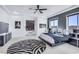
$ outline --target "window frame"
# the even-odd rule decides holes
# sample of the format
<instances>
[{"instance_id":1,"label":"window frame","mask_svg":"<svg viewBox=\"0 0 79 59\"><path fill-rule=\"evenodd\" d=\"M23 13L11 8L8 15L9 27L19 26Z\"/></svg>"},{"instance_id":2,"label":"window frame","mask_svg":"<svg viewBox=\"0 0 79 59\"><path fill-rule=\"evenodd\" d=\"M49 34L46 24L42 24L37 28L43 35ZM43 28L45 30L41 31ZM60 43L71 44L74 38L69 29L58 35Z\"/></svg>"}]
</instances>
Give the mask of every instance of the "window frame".
<instances>
[{"instance_id":1,"label":"window frame","mask_svg":"<svg viewBox=\"0 0 79 59\"><path fill-rule=\"evenodd\" d=\"M51 21L53 21L52 24L53 22L53 27L52 25L53 28L56 27L55 24L56 22L55 21L57 21L57 29L58 27L58 19L54 20L51 20L48 22L51 23ZM50 25L48 26L51 27Z\"/></svg>"},{"instance_id":2,"label":"window frame","mask_svg":"<svg viewBox=\"0 0 79 59\"><path fill-rule=\"evenodd\" d=\"M73 13L66 15L66 28L68 31L69 22L69 18L68 17L70 16L77 15L77 28L78 30L79 22L79 12L74 12L76 13Z\"/></svg>"}]
</instances>

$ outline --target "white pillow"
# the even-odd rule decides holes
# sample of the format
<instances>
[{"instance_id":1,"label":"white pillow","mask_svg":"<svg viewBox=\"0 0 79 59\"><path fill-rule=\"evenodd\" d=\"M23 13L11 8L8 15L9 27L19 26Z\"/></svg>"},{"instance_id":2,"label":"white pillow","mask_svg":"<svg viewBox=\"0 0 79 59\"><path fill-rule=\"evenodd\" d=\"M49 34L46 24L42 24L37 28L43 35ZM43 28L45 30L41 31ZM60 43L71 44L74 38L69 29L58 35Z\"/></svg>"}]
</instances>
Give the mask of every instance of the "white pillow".
<instances>
[{"instance_id":1,"label":"white pillow","mask_svg":"<svg viewBox=\"0 0 79 59\"><path fill-rule=\"evenodd\" d=\"M63 29L59 28L58 27L58 32L62 34L63 34Z\"/></svg>"},{"instance_id":2,"label":"white pillow","mask_svg":"<svg viewBox=\"0 0 79 59\"><path fill-rule=\"evenodd\" d=\"M64 30L63 33L63 34L68 35L69 35L69 31L68 30Z\"/></svg>"},{"instance_id":3,"label":"white pillow","mask_svg":"<svg viewBox=\"0 0 79 59\"><path fill-rule=\"evenodd\" d=\"M55 36L64 37L62 34L54 34Z\"/></svg>"}]
</instances>

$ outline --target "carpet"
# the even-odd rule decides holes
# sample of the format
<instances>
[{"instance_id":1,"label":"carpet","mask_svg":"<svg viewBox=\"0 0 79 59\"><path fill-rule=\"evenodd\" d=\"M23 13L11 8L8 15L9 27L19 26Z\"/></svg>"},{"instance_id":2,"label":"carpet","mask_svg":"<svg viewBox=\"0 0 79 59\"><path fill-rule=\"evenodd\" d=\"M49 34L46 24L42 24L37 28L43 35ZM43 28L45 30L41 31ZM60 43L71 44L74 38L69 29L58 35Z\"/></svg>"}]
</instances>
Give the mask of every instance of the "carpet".
<instances>
[{"instance_id":1,"label":"carpet","mask_svg":"<svg viewBox=\"0 0 79 59\"><path fill-rule=\"evenodd\" d=\"M46 50L46 45L43 41L31 39L27 39L29 40L25 40L17 42L11 45L7 50L7 54L42 54L40 53L44 52L45 48Z\"/></svg>"}]
</instances>

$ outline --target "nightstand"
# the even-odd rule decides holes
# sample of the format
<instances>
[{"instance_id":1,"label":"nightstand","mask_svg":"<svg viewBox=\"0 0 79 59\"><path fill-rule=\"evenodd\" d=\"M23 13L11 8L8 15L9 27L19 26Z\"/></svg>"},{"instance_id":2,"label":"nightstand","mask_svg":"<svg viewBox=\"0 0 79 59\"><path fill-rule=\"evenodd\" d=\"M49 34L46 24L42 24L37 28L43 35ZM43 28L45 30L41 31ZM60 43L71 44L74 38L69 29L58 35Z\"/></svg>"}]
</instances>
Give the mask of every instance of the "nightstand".
<instances>
[{"instance_id":1,"label":"nightstand","mask_svg":"<svg viewBox=\"0 0 79 59\"><path fill-rule=\"evenodd\" d=\"M71 33L70 36L68 43L73 45L79 47L79 33Z\"/></svg>"}]
</instances>

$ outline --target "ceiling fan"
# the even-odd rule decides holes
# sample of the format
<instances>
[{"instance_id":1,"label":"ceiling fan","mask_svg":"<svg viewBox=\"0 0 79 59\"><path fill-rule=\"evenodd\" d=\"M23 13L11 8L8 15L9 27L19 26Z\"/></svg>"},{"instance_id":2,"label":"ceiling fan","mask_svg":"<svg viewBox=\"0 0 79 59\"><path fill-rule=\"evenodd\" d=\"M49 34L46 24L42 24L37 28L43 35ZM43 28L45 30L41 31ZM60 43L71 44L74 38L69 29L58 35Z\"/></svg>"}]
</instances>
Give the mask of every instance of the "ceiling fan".
<instances>
[{"instance_id":1,"label":"ceiling fan","mask_svg":"<svg viewBox=\"0 0 79 59\"><path fill-rule=\"evenodd\" d=\"M34 13L38 12L38 11L42 14L44 10L47 10L47 8L40 8L40 6L38 5L36 5L36 9L33 10L35 10ZM31 7L30 9L32 9Z\"/></svg>"}]
</instances>

